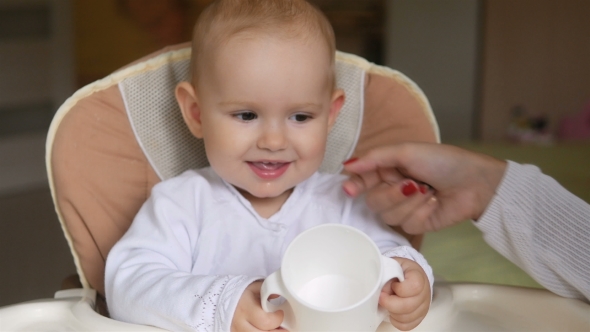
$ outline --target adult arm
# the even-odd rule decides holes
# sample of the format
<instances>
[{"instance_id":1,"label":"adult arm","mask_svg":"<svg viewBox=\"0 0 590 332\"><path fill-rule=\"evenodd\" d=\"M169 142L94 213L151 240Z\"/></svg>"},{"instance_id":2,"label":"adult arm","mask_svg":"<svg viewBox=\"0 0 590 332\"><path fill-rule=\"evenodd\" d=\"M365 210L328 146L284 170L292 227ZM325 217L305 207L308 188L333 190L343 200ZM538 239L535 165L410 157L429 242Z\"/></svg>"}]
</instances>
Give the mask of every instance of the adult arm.
<instances>
[{"instance_id":1,"label":"adult arm","mask_svg":"<svg viewBox=\"0 0 590 332\"><path fill-rule=\"evenodd\" d=\"M566 190L551 178L541 173L538 168L499 160L452 146L422 143L403 143L373 150L358 160L346 164L345 169L354 175L344 185L344 190L354 197L367 190L367 205L379 214L382 220L391 225L399 225L410 234L437 230L454 225L468 219L478 220L475 224L484 234L485 241L522 268L541 284L560 295L588 300L590 296L590 227L590 206ZM419 192L406 196L402 192L409 182L428 183L433 189L423 193Z\"/></svg>"},{"instance_id":2,"label":"adult arm","mask_svg":"<svg viewBox=\"0 0 590 332\"><path fill-rule=\"evenodd\" d=\"M495 196L480 219L473 224L482 231L487 243L504 256L523 269L544 287L561 296L582 299L586 301L590 299L590 238L590 205L569 192L552 178L544 174L535 166L508 162L507 170Z\"/></svg>"}]
</instances>

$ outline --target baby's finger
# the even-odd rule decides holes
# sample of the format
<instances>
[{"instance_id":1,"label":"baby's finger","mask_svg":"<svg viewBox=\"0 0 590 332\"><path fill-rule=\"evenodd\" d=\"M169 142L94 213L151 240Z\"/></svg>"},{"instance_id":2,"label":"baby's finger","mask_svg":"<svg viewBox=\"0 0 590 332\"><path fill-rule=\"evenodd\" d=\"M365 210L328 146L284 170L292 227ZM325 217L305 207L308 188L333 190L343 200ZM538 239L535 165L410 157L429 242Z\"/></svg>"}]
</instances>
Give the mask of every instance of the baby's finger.
<instances>
[{"instance_id":1,"label":"baby's finger","mask_svg":"<svg viewBox=\"0 0 590 332\"><path fill-rule=\"evenodd\" d=\"M404 298L394 295L387 295L386 293L382 292L379 299L379 304L386 309L391 314L395 314L399 315L408 314L414 312L424 302L418 297L408 298Z\"/></svg>"},{"instance_id":2,"label":"baby's finger","mask_svg":"<svg viewBox=\"0 0 590 332\"><path fill-rule=\"evenodd\" d=\"M395 281L393 280L397 280L398 279L393 279L388 281L387 281L385 285L383 287L380 293L384 293L388 295L393 295L393 290L391 288L391 283ZM380 294L382 295L384 294Z\"/></svg>"},{"instance_id":3,"label":"baby's finger","mask_svg":"<svg viewBox=\"0 0 590 332\"><path fill-rule=\"evenodd\" d=\"M429 307L429 302L423 302L418 309L411 313L405 314L390 314L389 319L392 324L393 325L400 330L407 331L413 329L419 325L425 317Z\"/></svg>"},{"instance_id":4,"label":"baby's finger","mask_svg":"<svg viewBox=\"0 0 590 332\"><path fill-rule=\"evenodd\" d=\"M425 284L429 284L429 282L424 274L420 271L414 268L409 268L404 270L404 274L405 278L404 282L392 282L391 286L394 294L402 298L410 298L415 297L425 290Z\"/></svg>"},{"instance_id":5,"label":"baby's finger","mask_svg":"<svg viewBox=\"0 0 590 332\"><path fill-rule=\"evenodd\" d=\"M253 310L252 315L251 314L249 321L254 327L263 331L270 331L279 328L283 320L284 315L283 311L278 311L270 313L265 312L261 308L257 308L259 309Z\"/></svg>"},{"instance_id":6,"label":"baby's finger","mask_svg":"<svg viewBox=\"0 0 590 332\"><path fill-rule=\"evenodd\" d=\"M260 332L260 330L252 325L252 324L245 320L239 322L233 323L231 328L231 332Z\"/></svg>"}]
</instances>

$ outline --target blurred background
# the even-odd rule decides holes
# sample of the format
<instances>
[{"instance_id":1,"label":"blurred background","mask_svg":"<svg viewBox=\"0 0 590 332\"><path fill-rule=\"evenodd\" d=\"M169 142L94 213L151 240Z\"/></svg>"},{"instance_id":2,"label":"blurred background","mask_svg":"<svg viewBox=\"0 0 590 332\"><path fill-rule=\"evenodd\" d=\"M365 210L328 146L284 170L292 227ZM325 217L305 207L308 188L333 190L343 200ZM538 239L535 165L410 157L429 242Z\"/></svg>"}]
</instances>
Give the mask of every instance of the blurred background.
<instances>
[{"instance_id":1,"label":"blurred background","mask_svg":"<svg viewBox=\"0 0 590 332\"><path fill-rule=\"evenodd\" d=\"M508 159L536 164L578 196L590 202L590 28L590 1L584 0L311 0L324 11L334 26L339 50L359 55L375 63L392 67L407 75L421 87L429 99L441 130L442 141ZM64 277L76 271L55 212L47 184L44 161L45 141L50 122L57 108L75 91L133 61L165 46L188 41L196 17L211 0L0 0L0 306L45 297L52 297ZM449 280L493 282L530 286L538 286L488 248L470 224L449 231L427 236L423 251L438 273ZM480 269L466 278L465 273L473 267L465 262L465 251L473 252L473 247L479 248L481 259L495 260L506 269ZM490 279L490 274L507 274L505 279ZM449 247L443 258L440 246Z\"/></svg>"}]
</instances>

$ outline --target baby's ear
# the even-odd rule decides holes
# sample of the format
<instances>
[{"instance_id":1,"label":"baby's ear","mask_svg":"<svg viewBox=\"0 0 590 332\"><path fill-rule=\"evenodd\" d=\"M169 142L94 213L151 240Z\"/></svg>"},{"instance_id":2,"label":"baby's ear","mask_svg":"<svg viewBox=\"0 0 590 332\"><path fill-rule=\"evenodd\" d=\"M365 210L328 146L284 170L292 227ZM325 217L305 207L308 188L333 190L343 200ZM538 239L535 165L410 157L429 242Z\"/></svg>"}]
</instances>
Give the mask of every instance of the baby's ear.
<instances>
[{"instance_id":1,"label":"baby's ear","mask_svg":"<svg viewBox=\"0 0 590 332\"><path fill-rule=\"evenodd\" d=\"M335 122L338 115L345 101L345 94L343 90L341 89L335 89L332 95L329 117L328 122L329 129L330 131L332 127Z\"/></svg>"},{"instance_id":2,"label":"baby's ear","mask_svg":"<svg viewBox=\"0 0 590 332\"><path fill-rule=\"evenodd\" d=\"M187 126L193 135L198 138L202 138L202 132L201 113L195 89L193 85L189 82L183 81L176 86L175 93L176 98L182 113L183 118Z\"/></svg>"}]
</instances>

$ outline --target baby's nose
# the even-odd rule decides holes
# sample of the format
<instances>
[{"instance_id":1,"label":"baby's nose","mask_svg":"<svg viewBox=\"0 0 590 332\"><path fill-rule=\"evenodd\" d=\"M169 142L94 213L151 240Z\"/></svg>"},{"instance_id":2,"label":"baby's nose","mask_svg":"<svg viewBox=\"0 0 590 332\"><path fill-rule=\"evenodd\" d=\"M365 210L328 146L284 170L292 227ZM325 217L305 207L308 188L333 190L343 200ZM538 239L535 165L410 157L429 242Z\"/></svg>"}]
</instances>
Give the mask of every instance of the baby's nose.
<instances>
[{"instance_id":1,"label":"baby's nose","mask_svg":"<svg viewBox=\"0 0 590 332\"><path fill-rule=\"evenodd\" d=\"M276 151L281 150L286 148L288 141L286 135L286 130L282 126L275 124L265 126L265 127L259 138L258 143L258 148L272 151Z\"/></svg>"}]
</instances>

